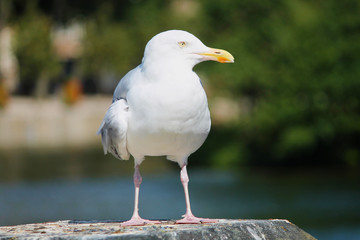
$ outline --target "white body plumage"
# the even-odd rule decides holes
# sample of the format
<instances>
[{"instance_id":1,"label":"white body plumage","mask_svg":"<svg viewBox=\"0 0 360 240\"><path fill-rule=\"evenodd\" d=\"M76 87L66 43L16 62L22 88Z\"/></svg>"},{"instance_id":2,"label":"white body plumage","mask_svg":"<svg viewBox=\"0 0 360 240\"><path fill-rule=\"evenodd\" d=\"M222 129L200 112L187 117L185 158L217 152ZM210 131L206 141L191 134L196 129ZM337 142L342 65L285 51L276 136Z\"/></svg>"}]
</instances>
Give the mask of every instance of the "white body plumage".
<instances>
[{"instance_id":1,"label":"white body plumage","mask_svg":"<svg viewBox=\"0 0 360 240\"><path fill-rule=\"evenodd\" d=\"M187 163L188 156L199 148L205 140L210 130L211 123L206 94L198 76L192 69L197 63L207 60L214 60L226 63L227 59L223 57L228 52L221 50L208 48L198 39L187 31L171 30L157 35L150 40L146 46L143 61L139 66L127 73L119 83L114 93L113 102L105 116L104 120L99 129L98 134L101 134L105 153L108 151L118 158L123 159L129 159L130 154L135 158L135 164L139 165L143 160L145 156L165 156L169 159L178 162L181 167Z\"/></svg>"},{"instance_id":2,"label":"white body plumage","mask_svg":"<svg viewBox=\"0 0 360 240\"><path fill-rule=\"evenodd\" d=\"M166 156L170 160L178 162L181 168L180 178L184 188L186 207L186 212L182 220L177 221L177 223L189 223L214 222L218 220L195 217L191 212L188 188L188 177L186 168L188 156L199 148L205 140L210 130L211 121L205 92L198 76L192 69L196 64L206 60L213 60L221 62L233 62L233 56L225 50L207 48L199 39L186 31L172 30L158 34L149 41L145 49L144 57L140 65L125 75L118 85L114 93L113 102L106 114L98 132L102 137L102 142L105 153L110 152L119 159L129 159L130 155L134 156L135 164L134 180L135 190L134 212L131 219L121 224L122 226L141 225L148 223L159 223L161 222L142 219L138 213L139 190L142 179L140 174L139 167L145 156Z\"/></svg>"}]
</instances>

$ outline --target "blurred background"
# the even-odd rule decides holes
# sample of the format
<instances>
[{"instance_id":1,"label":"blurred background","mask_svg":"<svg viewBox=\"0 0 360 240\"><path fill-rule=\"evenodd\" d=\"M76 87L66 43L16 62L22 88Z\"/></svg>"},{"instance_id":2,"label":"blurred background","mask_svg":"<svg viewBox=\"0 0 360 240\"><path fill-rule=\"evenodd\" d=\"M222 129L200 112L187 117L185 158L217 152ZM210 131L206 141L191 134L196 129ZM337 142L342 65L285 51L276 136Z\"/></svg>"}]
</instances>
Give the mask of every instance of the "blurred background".
<instances>
[{"instance_id":1,"label":"blurred background","mask_svg":"<svg viewBox=\"0 0 360 240\"><path fill-rule=\"evenodd\" d=\"M239 1L195 0L124 0L120 1L100 0L0 0L0 225L7 225L68 219L88 220L101 219L127 220L131 216L133 205L133 161L119 161L109 155L104 156L100 139L96 132L111 101L112 93L121 77L140 63L145 45L153 35L169 29L181 29L191 32L209 46L228 50L235 56L235 64L203 63L195 67L203 82L208 96L213 125L207 141L189 160L190 191L194 214L201 216L217 218L283 218L288 219L319 239L360 239L360 2L356 0L277 0L243 0ZM179 219L186 209L177 165L162 158L149 158L141 166L143 178L140 200L140 214L145 218Z\"/></svg>"}]
</instances>

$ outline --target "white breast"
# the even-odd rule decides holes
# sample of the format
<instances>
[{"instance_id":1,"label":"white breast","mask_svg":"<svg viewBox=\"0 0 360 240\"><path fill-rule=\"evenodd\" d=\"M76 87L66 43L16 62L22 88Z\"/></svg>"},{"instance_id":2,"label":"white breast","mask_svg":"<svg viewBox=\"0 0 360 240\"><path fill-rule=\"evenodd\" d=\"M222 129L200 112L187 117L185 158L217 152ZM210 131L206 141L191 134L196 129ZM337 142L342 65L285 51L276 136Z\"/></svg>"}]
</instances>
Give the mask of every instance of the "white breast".
<instances>
[{"instance_id":1,"label":"white breast","mask_svg":"<svg viewBox=\"0 0 360 240\"><path fill-rule=\"evenodd\" d=\"M127 137L128 149L135 158L141 158L144 156L157 156L166 155L170 159L176 161L181 161L199 148L205 140L210 130L211 121L205 92L196 74L192 71L190 77L177 80L172 79L172 81L145 82L131 89L127 96L129 107L129 123Z\"/></svg>"}]
</instances>

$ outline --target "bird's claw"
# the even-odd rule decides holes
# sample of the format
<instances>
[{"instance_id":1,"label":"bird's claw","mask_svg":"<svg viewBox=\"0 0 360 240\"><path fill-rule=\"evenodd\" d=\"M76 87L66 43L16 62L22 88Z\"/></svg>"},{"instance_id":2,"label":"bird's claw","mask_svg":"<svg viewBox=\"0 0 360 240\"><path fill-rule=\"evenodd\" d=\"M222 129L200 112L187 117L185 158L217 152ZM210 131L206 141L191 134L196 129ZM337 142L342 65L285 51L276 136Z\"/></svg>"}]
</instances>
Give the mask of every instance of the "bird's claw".
<instances>
[{"instance_id":1,"label":"bird's claw","mask_svg":"<svg viewBox=\"0 0 360 240\"><path fill-rule=\"evenodd\" d=\"M162 222L155 220L151 220L143 219L139 217L135 218L131 218L131 219L120 224L120 226L142 226L148 224L158 224Z\"/></svg>"},{"instance_id":2,"label":"bird's claw","mask_svg":"<svg viewBox=\"0 0 360 240\"><path fill-rule=\"evenodd\" d=\"M176 221L177 224L193 224L210 223L214 223L218 222L218 219L200 218L196 217L192 215L185 215L183 219L179 220Z\"/></svg>"}]
</instances>

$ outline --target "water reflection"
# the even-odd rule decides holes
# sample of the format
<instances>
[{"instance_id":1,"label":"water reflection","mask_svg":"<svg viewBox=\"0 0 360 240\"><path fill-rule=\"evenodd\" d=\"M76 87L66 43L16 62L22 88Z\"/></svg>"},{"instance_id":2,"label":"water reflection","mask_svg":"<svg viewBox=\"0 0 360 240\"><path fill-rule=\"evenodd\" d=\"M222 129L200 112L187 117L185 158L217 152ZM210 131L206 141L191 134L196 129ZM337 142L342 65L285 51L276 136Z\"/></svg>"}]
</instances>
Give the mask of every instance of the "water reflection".
<instances>
[{"instance_id":1,"label":"water reflection","mask_svg":"<svg viewBox=\"0 0 360 240\"><path fill-rule=\"evenodd\" d=\"M189 166L190 184L190 192L193 210L196 215L215 218L287 218L320 239L351 239L360 239L360 180L357 172L345 172L329 170L316 171L300 170L296 172L287 170L267 171L256 169L245 169L241 172L217 171L195 168ZM103 156L101 150L95 148L90 150L78 150L41 153L16 153L12 156L1 153L0 214L0 225L6 225L67 219L86 220L95 219L100 220L104 219L123 220L130 218L133 206L132 162L118 161L108 156ZM152 158L145 161L142 166L143 180L140 196L140 212L144 218L169 219L179 219L185 210L183 191L179 178L179 169L176 164L165 160Z\"/></svg>"}]
</instances>

